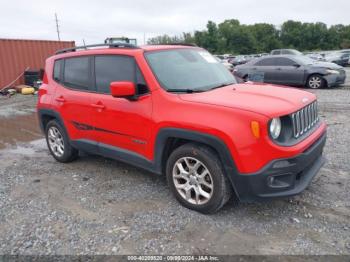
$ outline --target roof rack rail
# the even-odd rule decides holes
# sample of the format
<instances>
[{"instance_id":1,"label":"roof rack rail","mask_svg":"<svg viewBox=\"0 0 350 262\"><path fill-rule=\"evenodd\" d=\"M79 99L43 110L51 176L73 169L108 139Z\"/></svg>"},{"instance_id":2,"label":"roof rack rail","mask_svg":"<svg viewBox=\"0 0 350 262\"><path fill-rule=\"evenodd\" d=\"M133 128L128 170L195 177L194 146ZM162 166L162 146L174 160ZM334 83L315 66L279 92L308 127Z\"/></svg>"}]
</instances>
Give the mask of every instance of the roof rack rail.
<instances>
[{"instance_id":1,"label":"roof rack rail","mask_svg":"<svg viewBox=\"0 0 350 262\"><path fill-rule=\"evenodd\" d=\"M172 43L166 43L154 44L157 45L176 45L189 46L198 47L196 44L192 43L187 43L176 42Z\"/></svg>"},{"instance_id":2,"label":"roof rack rail","mask_svg":"<svg viewBox=\"0 0 350 262\"><path fill-rule=\"evenodd\" d=\"M127 43L113 43L109 44L103 43L105 44L98 44L81 46L77 46L75 47L58 50L55 54L61 54L69 52L74 52L78 50L87 50L91 48L98 47L103 47L103 46L111 48L123 48L138 49L139 47L135 45Z\"/></svg>"}]
</instances>

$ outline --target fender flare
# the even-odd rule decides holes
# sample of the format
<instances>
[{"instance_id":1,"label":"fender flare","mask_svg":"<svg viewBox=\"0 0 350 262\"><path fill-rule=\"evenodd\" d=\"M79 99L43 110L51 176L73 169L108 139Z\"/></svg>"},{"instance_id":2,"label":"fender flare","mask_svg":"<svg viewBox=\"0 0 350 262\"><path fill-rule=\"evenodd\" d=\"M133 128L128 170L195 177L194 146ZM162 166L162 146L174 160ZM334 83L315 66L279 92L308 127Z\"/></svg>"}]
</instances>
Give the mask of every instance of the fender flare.
<instances>
[{"instance_id":1,"label":"fender flare","mask_svg":"<svg viewBox=\"0 0 350 262\"><path fill-rule=\"evenodd\" d=\"M219 159L221 160L225 173L229 179L234 190L237 194L234 181L238 174L239 174L233 159L229 150L226 144L219 138L215 136L191 130L176 128L163 128L158 132L154 149L155 155L154 161L155 169L158 174L162 173L162 164L163 155L165 152L164 147L165 149L166 141L170 138L176 138L185 139L191 141L196 142L207 145L217 151Z\"/></svg>"},{"instance_id":2,"label":"fender flare","mask_svg":"<svg viewBox=\"0 0 350 262\"><path fill-rule=\"evenodd\" d=\"M38 115L40 127L43 133L45 133L44 120L44 116L50 116L56 119L61 125L65 130L68 136L68 134L63 121L59 113L58 112L51 109L38 109Z\"/></svg>"}]
</instances>

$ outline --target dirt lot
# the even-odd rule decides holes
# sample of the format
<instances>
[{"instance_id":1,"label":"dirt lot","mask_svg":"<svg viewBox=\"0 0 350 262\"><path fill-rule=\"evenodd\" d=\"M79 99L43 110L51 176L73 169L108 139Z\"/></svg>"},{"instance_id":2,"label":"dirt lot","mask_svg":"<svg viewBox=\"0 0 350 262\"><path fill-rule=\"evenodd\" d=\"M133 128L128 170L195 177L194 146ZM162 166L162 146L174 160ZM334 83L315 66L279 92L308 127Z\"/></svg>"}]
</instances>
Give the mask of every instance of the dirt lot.
<instances>
[{"instance_id":1,"label":"dirt lot","mask_svg":"<svg viewBox=\"0 0 350 262\"><path fill-rule=\"evenodd\" d=\"M33 110L36 97L26 97L18 95L8 100L0 97L0 254L201 254L205 253L216 254L350 254L350 83L347 87L314 91L319 99L321 116L329 125L327 145L325 149L327 163L309 187L302 195L289 199L257 204L242 204L235 208L229 204L217 214L208 216L199 214L186 209L179 205L170 194L164 177L154 175L119 162L92 156L81 156L77 161L70 164L60 164L51 157L39 130Z\"/></svg>"}]
</instances>

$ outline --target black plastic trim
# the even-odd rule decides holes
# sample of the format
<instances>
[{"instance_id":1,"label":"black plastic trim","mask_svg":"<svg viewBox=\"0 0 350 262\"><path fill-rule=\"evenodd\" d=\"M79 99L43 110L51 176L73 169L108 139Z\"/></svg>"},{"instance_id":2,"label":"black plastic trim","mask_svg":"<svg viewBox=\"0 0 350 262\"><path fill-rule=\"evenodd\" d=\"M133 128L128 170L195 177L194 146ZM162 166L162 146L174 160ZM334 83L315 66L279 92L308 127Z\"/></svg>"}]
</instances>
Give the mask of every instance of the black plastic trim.
<instances>
[{"instance_id":1,"label":"black plastic trim","mask_svg":"<svg viewBox=\"0 0 350 262\"><path fill-rule=\"evenodd\" d=\"M39 123L41 129L43 133L45 133L44 120L45 119L43 119L45 115L48 116L50 116L54 118L60 123L63 128L65 128L64 123L59 113L51 109L39 109L37 113L38 113ZM67 135L69 135L68 132Z\"/></svg>"},{"instance_id":2,"label":"black plastic trim","mask_svg":"<svg viewBox=\"0 0 350 262\"><path fill-rule=\"evenodd\" d=\"M154 165L152 161L150 161L141 155L134 152L116 147L102 143L85 139L81 139L77 140L72 140L71 143L74 147L87 152L90 153L99 155L120 161L124 162L129 164L149 171L155 173Z\"/></svg>"},{"instance_id":3,"label":"black plastic trim","mask_svg":"<svg viewBox=\"0 0 350 262\"><path fill-rule=\"evenodd\" d=\"M155 157L155 168L158 173L162 173L162 163L163 155L165 152L164 148L166 144L167 139L172 138L186 139L192 142L196 142L204 144L209 146L216 150L220 159L223 163L223 167L232 185L234 190L236 191L236 186L234 178L238 173L236 166L232 157L229 150L224 142L220 139L214 136L195 131L176 128L164 128L159 131L157 137L155 147L156 156Z\"/></svg>"},{"instance_id":4,"label":"black plastic trim","mask_svg":"<svg viewBox=\"0 0 350 262\"><path fill-rule=\"evenodd\" d=\"M325 158L321 155L326 142L326 132L306 150L302 153L292 158L276 159L265 166L260 171L250 174L239 174L234 177L234 182L238 191L238 196L242 202L252 202L274 198L278 198L292 196L300 193L308 186L325 162ZM268 185L268 177L272 176L290 176L292 183L287 187L280 188L276 187L272 187ZM282 166L278 166L278 164L283 164Z\"/></svg>"}]
</instances>

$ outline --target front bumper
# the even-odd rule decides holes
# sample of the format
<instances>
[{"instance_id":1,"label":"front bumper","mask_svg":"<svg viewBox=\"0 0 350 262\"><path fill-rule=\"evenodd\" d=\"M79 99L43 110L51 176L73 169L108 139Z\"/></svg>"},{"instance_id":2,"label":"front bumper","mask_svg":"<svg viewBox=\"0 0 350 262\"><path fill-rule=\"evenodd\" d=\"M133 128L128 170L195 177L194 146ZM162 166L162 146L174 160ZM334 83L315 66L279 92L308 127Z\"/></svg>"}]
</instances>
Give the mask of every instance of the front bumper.
<instances>
[{"instance_id":1,"label":"front bumper","mask_svg":"<svg viewBox=\"0 0 350 262\"><path fill-rule=\"evenodd\" d=\"M314 144L305 151L293 158L274 160L257 173L241 175L241 174L234 175L232 179L233 185L238 196L241 202L252 202L267 199L292 196L300 193L306 189L325 162L325 160L322 154L326 139L326 133L324 133Z\"/></svg>"},{"instance_id":2,"label":"front bumper","mask_svg":"<svg viewBox=\"0 0 350 262\"><path fill-rule=\"evenodd\" d=\"M326 82L327 80L328 87L331 87L340 85L345 83L346 75L345 71L338 75L336 74L330 74L325 76Z\"/></svg>"}]
</instances>

